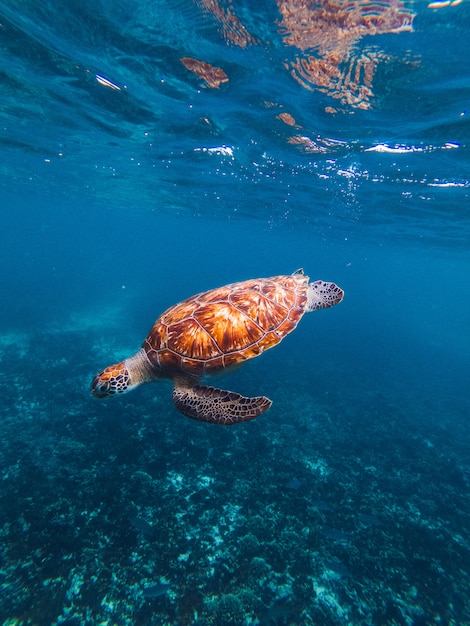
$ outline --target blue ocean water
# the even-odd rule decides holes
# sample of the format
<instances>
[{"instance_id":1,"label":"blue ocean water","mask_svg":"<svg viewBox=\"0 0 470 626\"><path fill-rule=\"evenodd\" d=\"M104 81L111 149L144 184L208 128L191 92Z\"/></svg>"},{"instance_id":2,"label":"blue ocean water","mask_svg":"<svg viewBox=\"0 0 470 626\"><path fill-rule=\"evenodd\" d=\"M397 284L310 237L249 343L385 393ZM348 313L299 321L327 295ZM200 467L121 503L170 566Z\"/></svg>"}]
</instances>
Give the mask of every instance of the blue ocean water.
<instances>
[{"instance_id":1,"label":"blue ocean water","mask_svg":"<svg viewBox=\"0 0 470 626\"><path fill-rule=\"evenodd\" d=\"M469 2L404 2L265 0L77 0L64 3L0 0L0 375L2 394L0 429L1 624L229 625L470 624L470 531L470 247ZM333 280L345 290L344 301L332 309L308 314L281 344L216 384L250 396L264 394L273 399L272 409L255 420L229 428L196 422L179 415L171 401L171 383L163 381L104 402L90 396L90 379L101 368L136 352L159 313L192 294L240 280L291 273L301 266L312 279Z\"/></svg>"}]
</instances>

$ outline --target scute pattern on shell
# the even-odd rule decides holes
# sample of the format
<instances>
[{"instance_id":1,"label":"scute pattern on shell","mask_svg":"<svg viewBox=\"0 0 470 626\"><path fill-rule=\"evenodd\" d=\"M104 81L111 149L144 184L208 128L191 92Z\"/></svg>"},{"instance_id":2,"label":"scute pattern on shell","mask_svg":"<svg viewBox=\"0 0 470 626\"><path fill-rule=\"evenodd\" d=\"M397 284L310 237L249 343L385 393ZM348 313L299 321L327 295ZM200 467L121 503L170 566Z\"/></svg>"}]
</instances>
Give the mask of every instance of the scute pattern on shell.
<instances>
[{"instance_id":1,"label":"scute pattern on shell","mask_svg":"<svg viewBox=\"0 0 470 626\"><path fill-rule=\"evenodd\" d=\"M181 370L198 376L236 365L260 354L265 350L274 346L296 327L305 310L307 299L308 277L300 274L289 276L280 276L264 279L254 279L229 285L194 296L168 309L155 323L143 345L151 363L160 368L170 376Z\"/></svg>"}]
</instances>

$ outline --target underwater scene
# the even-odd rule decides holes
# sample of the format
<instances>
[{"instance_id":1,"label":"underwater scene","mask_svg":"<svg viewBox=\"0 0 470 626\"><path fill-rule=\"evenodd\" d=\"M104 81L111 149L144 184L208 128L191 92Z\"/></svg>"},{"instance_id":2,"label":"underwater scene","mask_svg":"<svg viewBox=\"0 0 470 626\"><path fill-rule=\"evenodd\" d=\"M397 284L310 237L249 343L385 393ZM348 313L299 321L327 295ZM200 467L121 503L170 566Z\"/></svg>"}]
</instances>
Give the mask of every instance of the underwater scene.
<instances>
[{"instance_id":1,"label":"underwater scene","mask_svg":"<svg viewBox=\"0 0 470 626\"><path fill-rule=\"evenodd\" d=\"M0 0L0 623L4 626L217 626L470 625L470 108L470 1L283 0Z\"/></svg>"}]
</instances>

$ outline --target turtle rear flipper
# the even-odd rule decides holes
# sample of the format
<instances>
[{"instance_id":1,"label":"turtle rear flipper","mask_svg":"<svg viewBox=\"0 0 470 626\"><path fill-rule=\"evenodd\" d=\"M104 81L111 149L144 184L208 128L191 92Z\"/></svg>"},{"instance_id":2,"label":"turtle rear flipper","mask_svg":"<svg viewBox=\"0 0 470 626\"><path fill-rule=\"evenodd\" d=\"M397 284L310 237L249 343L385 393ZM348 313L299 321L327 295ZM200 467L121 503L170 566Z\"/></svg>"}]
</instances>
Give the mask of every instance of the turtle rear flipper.
<instances>
[{"instance_id":1,"label":"turtle rear flipper","mask_svg":"<svg viewBox=\"0 0 470 626\"><path fill-rule=\"evenodd\" d=\"M272 402L265 396L246 397L237 393L206 386L189 386L176 383L173 391L172 398L177 409L185 415L193 419L210 423L228 425L253 419L260 415L270 408Z\"/></svg>"},{"instance_id":2,"label":"turtle rear flipper","mask_svg":"<svg viewBox=\"0 0 470 626\"><path fill-rule=\"evenodd\" d=\"M318 309L331 307L339 303L343 298L344 294L343 290L334 283L318 280L308 285L306 312L311 312Z\"/></svg>"}]
</instances>

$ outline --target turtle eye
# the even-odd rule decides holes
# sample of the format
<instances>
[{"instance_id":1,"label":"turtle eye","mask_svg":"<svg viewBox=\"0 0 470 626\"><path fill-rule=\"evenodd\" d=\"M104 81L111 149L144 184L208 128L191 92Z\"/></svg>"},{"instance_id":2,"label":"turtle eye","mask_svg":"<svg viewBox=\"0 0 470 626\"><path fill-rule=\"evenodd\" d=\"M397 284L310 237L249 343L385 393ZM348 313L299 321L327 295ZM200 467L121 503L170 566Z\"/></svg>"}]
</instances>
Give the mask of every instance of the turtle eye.
<instances>
[{"instance_id":1,"label":"turtle eye","mask_svg":"<svg viewBox=\"0 0 470 626\"><path fill-rule=\"evenodd\" d=\"M92 385L92 393L97 397L104 397L108 395L109 393L109 387L110 389L109 383L105 382L94 381Z\"/></svg>"}]
</instances>

